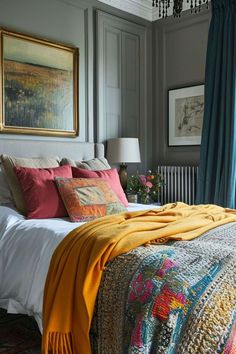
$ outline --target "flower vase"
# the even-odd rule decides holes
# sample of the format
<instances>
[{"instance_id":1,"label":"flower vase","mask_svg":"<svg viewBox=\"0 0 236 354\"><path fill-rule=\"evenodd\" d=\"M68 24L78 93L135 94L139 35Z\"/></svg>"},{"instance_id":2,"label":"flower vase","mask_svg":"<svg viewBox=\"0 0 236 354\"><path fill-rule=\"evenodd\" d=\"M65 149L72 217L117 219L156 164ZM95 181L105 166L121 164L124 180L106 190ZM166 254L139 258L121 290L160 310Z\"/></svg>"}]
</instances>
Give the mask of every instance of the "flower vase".
<instances>
[{"instance_id":1,"label":"flower vase","mask_svg":"<svg viewBox=\"0 0 236 354\"><path fill-rule=\"evenodd\" d=\"M151 204L152 202L150 195L145 193L141 193L143 194L139 194L138 199L139 203L144 204Z\"/></svg>"}]
</instances>

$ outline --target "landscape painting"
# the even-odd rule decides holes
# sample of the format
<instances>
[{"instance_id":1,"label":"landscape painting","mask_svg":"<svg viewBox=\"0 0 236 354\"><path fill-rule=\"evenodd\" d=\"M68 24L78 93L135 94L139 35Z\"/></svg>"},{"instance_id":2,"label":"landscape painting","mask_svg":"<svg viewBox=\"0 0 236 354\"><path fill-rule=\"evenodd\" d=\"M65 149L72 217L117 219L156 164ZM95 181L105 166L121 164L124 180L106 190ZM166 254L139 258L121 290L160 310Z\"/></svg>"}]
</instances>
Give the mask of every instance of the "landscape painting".
<instances>
[{"instance_id":1,"label":"landscape painting","mask_svg":"<svg viewBox=\"0 0 236 354\"><path fill-rule=\"evenodd\" d=\"M65 46L2 30L1 32L2 48L2 116L2 132L44 135L71 136L76 136L78 133L78 112L77 102L78 98L77 81L77 62L78 60L76 48Z\"/></svg>"},{"instance_id":2,"label":"landscape painting","mask_svg":"<svg viewBox=\"0 0 236 354\"><path fill-rule=\"evenodd\" d=\"M200 145L201 141L202 127L203 123L204 107L204 85L195 85L197 86L186 87L177 89L173 89L169 90L169 146L188 145Z\"/></svg>"}]
</instances>

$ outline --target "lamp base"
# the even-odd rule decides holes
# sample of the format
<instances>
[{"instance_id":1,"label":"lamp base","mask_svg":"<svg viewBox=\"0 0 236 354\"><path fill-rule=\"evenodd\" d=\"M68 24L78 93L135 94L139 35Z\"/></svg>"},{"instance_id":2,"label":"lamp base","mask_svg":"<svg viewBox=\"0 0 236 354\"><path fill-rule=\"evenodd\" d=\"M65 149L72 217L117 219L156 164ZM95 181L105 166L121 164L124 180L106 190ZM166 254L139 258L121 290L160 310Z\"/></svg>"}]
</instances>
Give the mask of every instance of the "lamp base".
<instances>
[{"instance_id":1,"label":"lamp base","mask_svg":"<svg viewBox=\"0 0 236 354\"><path fill-rule=\"evenodd\" d=\"M121 185L124 191L126 191L127 185L128 174L127 173L127 166L126 164L122 164L121 163L120 168L118 172L120 180Z\"/></svg>"}]
</instances>

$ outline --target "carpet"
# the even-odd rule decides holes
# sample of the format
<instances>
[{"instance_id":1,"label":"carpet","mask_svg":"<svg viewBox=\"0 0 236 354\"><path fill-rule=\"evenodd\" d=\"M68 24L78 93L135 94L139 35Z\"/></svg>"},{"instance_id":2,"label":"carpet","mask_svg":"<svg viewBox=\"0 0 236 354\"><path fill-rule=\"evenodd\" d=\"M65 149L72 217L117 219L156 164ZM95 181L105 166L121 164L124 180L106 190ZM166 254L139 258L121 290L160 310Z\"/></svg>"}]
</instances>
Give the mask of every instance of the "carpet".
<instances>
[{"instance_id":1,"label":"carpet","mask_svg":"<svg viewBox=\"0 0 236 354\"><path fill-rule=\"evenodd\" d=\"M40 346L41 348L41 335L38 328L37 324L34 319L34 318L24 315L7 314L5 310L0 309L0 354L41 354Z\"/></svg>"}]
</instances>

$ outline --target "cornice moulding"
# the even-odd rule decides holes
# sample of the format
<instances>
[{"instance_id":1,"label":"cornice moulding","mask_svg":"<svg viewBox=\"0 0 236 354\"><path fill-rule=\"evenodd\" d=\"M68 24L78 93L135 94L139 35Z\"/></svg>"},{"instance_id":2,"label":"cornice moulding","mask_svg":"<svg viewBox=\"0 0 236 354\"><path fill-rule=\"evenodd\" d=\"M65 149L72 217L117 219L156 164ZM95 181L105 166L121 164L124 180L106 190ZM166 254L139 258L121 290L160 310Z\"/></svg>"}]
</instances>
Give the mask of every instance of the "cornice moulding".
<instances>
[{"instance_id":1,"label":"cornice moulding","mask_svg":"<svg viewBox=\"0 0 236 354\"><path fill-rule=\"evenodd\" d=\"M153 11L152 7L151 2L150 0L99 0L99 1L116 8L132 14L150 21L153 21Z\"/></svg>"},{"instance_id":2,"label":"cornice moulding","mask_svg":"<svg viewBox=\"0 0 236 354\"><path fill-rule=\"evenodd\" d=\"M99 1L116 8L132 14L150 21L155 21L159 19L159 13L158 8L153 8L152 5L152 0L97 0ZM191 4L187 3L187 0L183 0L183 11L188 10L190 9L190 5ZM172 6L168 9L168 16L171 16L173 11ZM203 3L202 7L206 6ZM172 5L173 1L171 1L171 5Z\"/></svg>"}]
</instances>

